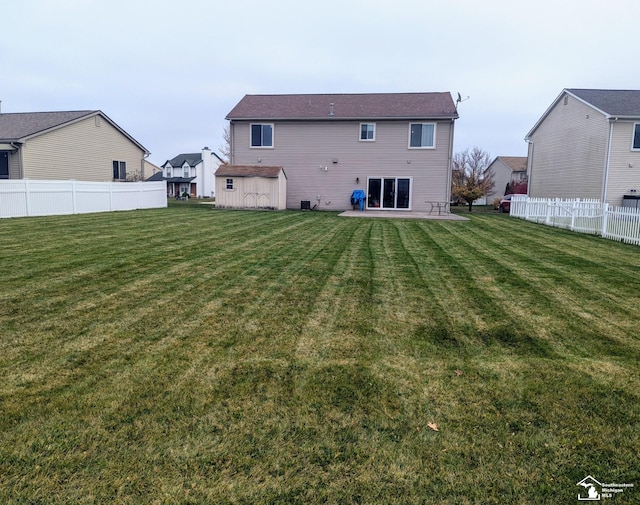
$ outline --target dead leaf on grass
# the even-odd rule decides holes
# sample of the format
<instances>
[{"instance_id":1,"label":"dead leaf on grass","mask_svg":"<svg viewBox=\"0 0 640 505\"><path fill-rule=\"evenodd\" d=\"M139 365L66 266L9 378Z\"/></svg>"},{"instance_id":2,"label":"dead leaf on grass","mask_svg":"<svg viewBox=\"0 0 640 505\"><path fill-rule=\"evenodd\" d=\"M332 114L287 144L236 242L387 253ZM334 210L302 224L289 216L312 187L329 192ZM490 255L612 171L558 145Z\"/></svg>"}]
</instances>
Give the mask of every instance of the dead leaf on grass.
<instances>
[{"instance_id":1,"label":"dead leaf on grass","mask_svg":"<svg viewBox=\"0 0 640 505\"><path fill-rule=\"evenodd\" d=\"M426 425L434 431L439 431L437 424L438 423L429 423Z\"/></svg>"},{"instance_id":2,"label":"dead leaf on grass","mask_svg":"<svg viewBox=\"0 0 640 505\"><path fill-rule=\"evenodd\" d=\"M462 376L463 374L462 370L457 369L456 368L455 373L457 376Z\"/></svg>"}]
</instances>

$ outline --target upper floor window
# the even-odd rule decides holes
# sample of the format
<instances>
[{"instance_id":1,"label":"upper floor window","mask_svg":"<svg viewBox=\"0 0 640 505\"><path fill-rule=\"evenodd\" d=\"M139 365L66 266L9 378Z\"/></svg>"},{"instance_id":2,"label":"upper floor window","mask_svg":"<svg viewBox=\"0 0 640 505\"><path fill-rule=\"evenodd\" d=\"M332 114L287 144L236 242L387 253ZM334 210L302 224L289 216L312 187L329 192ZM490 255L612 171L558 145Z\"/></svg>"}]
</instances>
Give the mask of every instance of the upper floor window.
<instances>
[{"instance_id":1,"label":"upper floor window","mask_svg":"<svg viewBox=\"0 0 640 505\"><path fill-rule=\"evenodd\" d=\"M113 160L112 164L113 170L113 180L126 180L126 161L119 161Z\"/></svg>"},{"instance_id":2,"label":"upper floor window","mask_svg":"<svg viewBox=\"0 0 640 505\"><path fill-rule=\"evenodd\" d=\"M640 150L640 123L635 123L634 126L633 136L632 143L632 149L635 150Z\"/></svg>"},{"instance_id":3,"label":"upper floor window","mask_svg":"<svg viewBox=\"0 0 640 505\"><path fill-rule=\"evenodd\" d=\"M410 123L409 128L409 148L435 148L435 123Z\"/></svg>"},{"instance_id":4,"label":"upper floor window","mask_svg":"<svg viewBox=\"0 0 640 505\"><path fill-rule=\"evenodd\" d=\"M183 176L184 178L188 178L190 175L190 170L189 166L184 166L183 169Z\"/></svg>"},{"instance_id":5,"label":"upper floor window","mask_svg":"<svg viewBox=\"0 0 640 505\"><path fill-rule=\"evenodd\" d=\"M360 123L360 141L375 141L375 123Z\"/></svg>"},{"instance_id":6,"label":"upper floor window","mask_svg":"<svg viewBox=\"0 0 640 505\"><path fill-rule=\"evenodd\" d=\"M273 134L274 124L251 124L251 136L250 143L251 147L273 148Z\"/></svg>"},{"instance_id":7,"label":"upper floor window","mask_svg":"<svg viewBox=\"0 0 640 505\"><path fill-rule=\"evenodd\" d=\"M166 176L167 178L171 178L172 176L172 167L168 166L170 167L166 167Z\"/></svg>"}]
</instances>

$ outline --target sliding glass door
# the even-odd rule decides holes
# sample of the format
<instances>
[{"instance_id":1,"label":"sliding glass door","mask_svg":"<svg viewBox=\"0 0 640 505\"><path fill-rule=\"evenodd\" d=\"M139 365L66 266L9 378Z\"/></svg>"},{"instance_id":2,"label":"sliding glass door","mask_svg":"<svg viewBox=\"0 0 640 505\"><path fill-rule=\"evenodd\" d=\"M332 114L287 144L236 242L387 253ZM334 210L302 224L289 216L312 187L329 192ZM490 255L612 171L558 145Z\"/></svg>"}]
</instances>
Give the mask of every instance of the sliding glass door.
<instances>
[{"instance_id":1,"label":"sliding glass door","mask_svg":"<svg viewBox=\"0 0 640 505\"><path fill-rule=\"evenodd\" d=\"M410 209L411 197L411 178L386 177L379 178L368 178L367 208L374 209Z\"/></svg>"}]
</instances>

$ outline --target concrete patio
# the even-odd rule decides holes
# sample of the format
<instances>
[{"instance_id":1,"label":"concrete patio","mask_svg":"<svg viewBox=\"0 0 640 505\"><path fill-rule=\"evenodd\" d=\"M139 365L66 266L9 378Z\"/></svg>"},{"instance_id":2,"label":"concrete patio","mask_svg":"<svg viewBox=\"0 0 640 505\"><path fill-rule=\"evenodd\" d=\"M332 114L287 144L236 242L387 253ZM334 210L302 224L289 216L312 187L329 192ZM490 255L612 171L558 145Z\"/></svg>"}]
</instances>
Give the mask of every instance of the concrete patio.
<instances>
[{"instance_id":1,"label":"concrete patio","mask_svg":"<svg viewBox=\"0 0 640 505\"><path fill-rule=\"evenodd\" d=\"M458 221L468 221L468 218L456 214L446 213L439 214L436 212L432 213L426 212L396 211L360 211L348 210L341 213L340 216L349 217L372 218L395 218L412 219L435 220Z\"/></svg>"}]
</instances>

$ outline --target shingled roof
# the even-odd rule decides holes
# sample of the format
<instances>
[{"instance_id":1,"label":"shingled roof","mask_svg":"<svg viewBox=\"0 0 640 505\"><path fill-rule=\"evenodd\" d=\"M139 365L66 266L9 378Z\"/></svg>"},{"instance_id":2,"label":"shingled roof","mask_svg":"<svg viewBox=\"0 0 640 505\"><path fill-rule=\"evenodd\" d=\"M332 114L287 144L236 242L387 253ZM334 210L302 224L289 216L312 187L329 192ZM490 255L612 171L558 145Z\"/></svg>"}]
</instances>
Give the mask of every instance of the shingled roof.
<instances>
[{"instance_id":1,"label":"shingled roof","mask_svg":"<svg viewBox=\"0 0 640 505\"><path fill-rule=\"evenodd\" d=\"M0 113L0 142L6 143L13 142L24 142L30 138L79 120L99 115L146 153L150 152L109 118L101 110L81 110L79 111L30 112L22 113Z\"/></svg>"},{"instance_id":2,"label":"shingled roof","mask_svg":"<svg viewBox=\"0 0 640 505\"><path fill-rule=\"evenodd\" d=\"M517 157L499 156L496 158L500 160L513 171L527 171L527 157Z\"/></svg>"},{"instance_id":3,"label":"shingled roof","mask_svg":"<svg viewBox=\"0 0 640 505\"><path fill-rule=\"evenodd\" d=\"M454 119L458 117L454 103L449 92L432 92L428 93L385 93L363 94L304 94L272 95L245 95L242 99L227 115L228 120L356 120L369 119L430 119L449 118Z\"/></svg>"},{"instance_id":4,"label":"shingled roof","mask_svg":"<svg viewBox=\"0 0 640 505\"><path fill-rule=\"evenodd\" d=\"M82 111L44 112L16 113L0 113L0 140L7 142L12 141L17 141L40 133L90 115L100 111L84 110Z\"/></svg>"},{"instance_id":5,"label":"shingled roof","mask_svg":"<svg viewBox=\"0 0 640 505\"><path fill-rule=\"evenodd\" d=\"M282 170L283 172L283 167L279 166L258 166L236 165L221 165L215 172L215 176L226 177L256 177L277 178Z\"/></svg>"},{"instance_id":6,"label":"shingled roof","mask_svg":"<svg viewBox=\"0 0 640 505\"><path fill-rule=\"evenodd\" d=\"M585 101L606 114L610 116L633 117L640 118L640 90L615 90L593 89L566 89L566 91Z\"/></svg>"},{"instance_id":7,"label":"shingled roof","mask_svg":"<svg viewBox=\"0 0 640 505\"><path fill-rule=\"evenodd\" d=\"M180 167L186 162L190 167L194 167L202 161L202 153L186 153L184 154L180 154L170 160L169 160L162 165L163 169L169 162L172 167Z\"/></svg>"}]
</instances>

